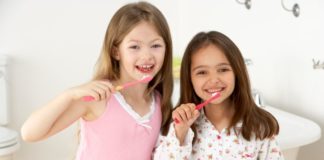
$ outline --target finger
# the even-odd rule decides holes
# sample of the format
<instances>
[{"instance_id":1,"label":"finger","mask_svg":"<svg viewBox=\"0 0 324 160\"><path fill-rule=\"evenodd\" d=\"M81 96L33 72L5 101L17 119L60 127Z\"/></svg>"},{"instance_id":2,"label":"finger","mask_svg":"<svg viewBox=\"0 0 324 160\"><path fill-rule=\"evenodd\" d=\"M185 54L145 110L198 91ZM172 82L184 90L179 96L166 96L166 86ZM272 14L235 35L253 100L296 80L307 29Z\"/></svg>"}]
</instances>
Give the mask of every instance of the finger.
<instances>
[{"instance_id":1,"label":"finger","mask_svg":"<svg viewBox=\"0 0 324 160\"><path fill-rule=\"evenodd\" d=\"M101 100L100 99L99 95L96 90L92 89L91 89L87 95L93 97L93 100L97 101Z\"/></svg>"},{"instance_id":2,"label":"finger","mask_svg":"<svg viewBox=\"0 0 324 160\"><path fill-rule=\"evenodd\" d=\"M96 83L95 84L96 88L99 88L103 90L109 90L109 87L103 83L98 82Z\"/></svg>"},{"instance_id":3,"label":"finger","mask_svg":"<svg viewBox=\"0 0 324 160\"><path fill-rule=\"evenodd\" d=\"M172 118L176 124L180 123L182 120L178 113L176 112L178 111L173 111L172 116Z\"/></svg>"},{"instance_id":4,"label":"finger","mask_svg":"<svg viewBox=\"0 0 324 160\"><path fill-rule=\"evenodd\" d=\"M111 93L115 92L115 87L111 84L113 83L111 83L107 80L103 80L99 82L107 88L107 91L108 89Z\"/></svg>"},{"instance_id":5,"label":"finger","mask_svg":"<svg viewBox=\"0 0 324 160\"><path fill-rule=\"evenodd\" d=\"M190 106L186 105L188 106L185 106L183 110L184 110L186 117L188 120L192 118L192 108L191 110Z\"/></svg>"},{"instance_id":6,"label":"finger","mask_svg":"<svg viewBox=\"0 0 324 160\"><path fill-rule=\"evenodd\" d=\"M193 118L189 120L187 124L190 126L196 121L200 114L201 113L197 110L196 109L193 113Z\"/></svg>"},{"instance_id":7,"label":"finger","mask_svg":"<svg viewBox=\"0 0 324 160\"><path fill-rule=\"evenodd\" d=\"M108 81L101 81L101 84L105 86L106 96L105 94L106 99L110 98L111 94L115 92L116 92L115 87Z\"/></svg>"},{"instance_id":8,"label":"finger","mask_svg":"<svg viewBox=\"0 0 324 160\"><path fill-rule=\"evenodd\" d=\"M190 103L189 105L193 113L196 109L196 105L194 103Z\"/></svg>"},{"instance_id":9,"label":"finger","mask_svg":"<svg viewBox=\"0 0 324 160\"><path fill-rule=\"evenodd\" d=\"M106 91L105 90L101 88L97 88L97 91L99 95L100 99L101 100L107 99L106 98Z\"/></svg>"},{"instance_id":10,"label":"finger","mask_svg":"<svg viewBox=\"0 0 324 160\"><path fill-rule=\"evenodd\" d=\"M195 120L199 117L200 113L198 110L194 110L193 115L193 119Z\"/></svg>"},{"instance_id":11,"label":"finger","mask_svg":"<svg viewBox=\"0 0 324 160\"><path fill-rule=\"evenodd\" d=\"M179 116L180 116L182 121L184 122L188 121L188 120L185 110L180 108L178 111Z\"/></svg>"},{"instance_id":12,"label":"finger","mask_svg":"<svg viewBox=\"0 0 324 160\"><path fill-rule=\"evenodd\" d=\"M91 95L95 95L94 98L98 101L100 101L102 97L101 93L102 94L104 92L103 89L101 89L96 83L92 83L94 84L91 84L90 88L91 92Z\"/></svg>"},{"instance_id":13,"label":"finger","mask_svg":"<svg viewBox=\"0 0 324 160\"><path fill-rule=\"evenodd\" d=\"M98 81L94 84L96 85L96 89L97 91L100 95L101 100L109 98L112 92L114 92L114 88L112 84L108 81Z\"/></svg>"}]
</instances>

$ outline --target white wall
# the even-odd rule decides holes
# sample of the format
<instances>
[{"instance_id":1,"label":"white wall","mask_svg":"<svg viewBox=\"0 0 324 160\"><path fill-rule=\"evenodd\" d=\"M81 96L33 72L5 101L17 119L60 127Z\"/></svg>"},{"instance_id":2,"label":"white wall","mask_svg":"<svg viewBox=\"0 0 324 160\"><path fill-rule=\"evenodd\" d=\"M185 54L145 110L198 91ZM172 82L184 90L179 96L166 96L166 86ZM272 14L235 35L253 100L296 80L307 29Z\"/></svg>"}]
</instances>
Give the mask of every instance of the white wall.
<instances>
[{"instance_id":1,"label":"white wall","mask_svg":"<svg viewBox=\"0 0 324 160\"><path fill-rule=\"evenodd\" d=\"M245 57L252 59L254 64L249 67L253 87L259 89L263 94L266 102L271 105L307 118L317 122L323 129L324 125L324 96L324 70L312 70L312 58L324 61L324 31L320 29L324 27L324 2L320 0L300 1L286 0L287 5L292 6L293 2L298 2L301 8L301 14L299 18L295 18L291 13L285 11L280 5L280 0L272 1L263 0L253 1L251 11L234 1L217 1L208 0L199 2L194 0L186 1L152 1L165 15L170 25L173 36L175 55L181 56L186 45L191 37L199 31L218 30L228 35L238 45ZM11 57L10 76L10 100L12 112L12 120L8 127L19 130L24 120L28 117L30 113L66 88L85 82L91 78L93 67L97 59L108 22L115 11L122 5L129 2L125 0L113 1L93 0L95 1L75 0L66 1L60 0L55 1L45 0L0 0L0 54L6 54ZM76 125L43 142L30 144L22 142L22 146L17 155L17 160L54 159L71 159L74 153L76 141ZM323 137L320 141L302 148L299 159L304 160L308 159L319 160L324 143Z\"/></svg>"}]
</instances>

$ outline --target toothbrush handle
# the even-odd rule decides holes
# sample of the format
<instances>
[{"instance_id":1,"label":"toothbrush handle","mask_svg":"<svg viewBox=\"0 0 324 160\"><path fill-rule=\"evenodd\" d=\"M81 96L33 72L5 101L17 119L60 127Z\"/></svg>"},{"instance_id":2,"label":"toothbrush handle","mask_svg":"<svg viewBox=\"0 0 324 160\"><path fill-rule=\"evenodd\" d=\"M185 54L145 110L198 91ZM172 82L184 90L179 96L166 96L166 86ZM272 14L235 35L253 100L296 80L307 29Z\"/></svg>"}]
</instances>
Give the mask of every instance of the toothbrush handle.
<instances>
[{"instance_id":1,"label":"toothbrush handle","mask_svg":"<svg viewBox=\"0 0 324 160\"><path fill-rule=\"evenodd\" d=\"M84 96L82 99L82 100L87 102L95 100L94 99L94 97L90 96Z\"/></svg>"},{"instance_id":2,"label":"toothbrush handle","mask_svg":"<svg viewBox=\"0 0 324 160\"><path fill-rule=\"evenodd\" d=\"M94 97L90 96L84 96L82 99L83 101L88 102L95 100L94 99ZM129 86L122 85L118 85L120 86L116 86L115 89L117 91L119 91L125 88L126 87L130 86L128 85Z\"/></svg>"},{"instance_id":3,"label":"toothbrush handle","mask_svg":"<svg viewBox=\"0 0 324 160\"><path fill-rule=\"evenodd\" d=\"M206 101L204 102L199 104L195 106L196 111L197 110L200 110L202 108L211 101ZM174 121L177 125L178 124L181 122L176 118L175 117Z\"/></svg>"},{"instance_id":4,"label":"toothbrush handle","mask_svg":"<svg viewBox=\"0 0 324 160\"><path fill-rule=\"evenodd\" d=\"M146 78L136 81L129 82L122 85L119 85L114 88L116 89L114 90L119 91L128 87L130 87L139 83L140 83L144 81L146 83L152 79L152 77L146 77ZM83 101L90 102L88 101L92 101L95 99L91 96L85 96L81 99L83 99Z\"/></svg>"},{"instance_id":5,"label":"toothbrush handle","mask_svg":"<svg viewBox=\"0 0 324 160\"><path fill-rule=\"evenodd\" d=\"M204 107L207 103L206 102L208 101L206 101L202 103L197 105L196 107L195 105L195 109L198 110L199 110Z\"/></svg>"},{"instance_id":6,"label":"toothbrush handle","mask_svg":"<svg viewBox=\"0 0 324 160\"><path fill-rule=\"evenodd\" d=\"M220 97L220 93L216 93L216 95L215 95L209 99L195 106L195 109L198 110L199 110L212 101L219 97ZM176 117L174 120L176 124L180 123L180 122Z\"/></svg>"},{"instance_id":7,"label":"toothbrush handle","mask_svg":"<svg viewBox=\"0 0 324 160\"><path fill-rule=\"evenodd\" d=\"M197 110L199 110L212 101L221 96L220 95L218 92L217 94L212 97L211 98L207 100L202 103L198 104L195 108Z\"/></svg>"}]
</instances>

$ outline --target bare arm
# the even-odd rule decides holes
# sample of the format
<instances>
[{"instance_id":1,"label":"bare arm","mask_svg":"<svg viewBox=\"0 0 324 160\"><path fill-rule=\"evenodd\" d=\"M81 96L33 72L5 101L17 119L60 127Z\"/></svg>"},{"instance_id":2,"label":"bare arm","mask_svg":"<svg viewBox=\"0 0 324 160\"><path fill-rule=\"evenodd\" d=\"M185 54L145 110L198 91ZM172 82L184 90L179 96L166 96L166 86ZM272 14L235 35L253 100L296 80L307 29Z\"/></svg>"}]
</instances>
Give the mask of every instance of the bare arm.
<instances>
[{"instance_id":1,"label":"bare arm","mask_svg":"<svg viewBox=\"0 0 324 160\"><path fill-rule=\"evenodd\" d=\"M113 87L109 82L105 81L94 81L80 86L69 89L64 92L56 97L38 110L31 114L31 115L26 121L23 125L21 129L21 133L23 140L32 142L42 140L47 138L57 133L71 125L75 121L89 113L91 107L95 107L96 105L101 104L99 101L103 101L110 97L111 92L113 92ZM82 98L89 95L94 97L94 101L88 102L82 101Z\"/></svg>"}]
</instances>

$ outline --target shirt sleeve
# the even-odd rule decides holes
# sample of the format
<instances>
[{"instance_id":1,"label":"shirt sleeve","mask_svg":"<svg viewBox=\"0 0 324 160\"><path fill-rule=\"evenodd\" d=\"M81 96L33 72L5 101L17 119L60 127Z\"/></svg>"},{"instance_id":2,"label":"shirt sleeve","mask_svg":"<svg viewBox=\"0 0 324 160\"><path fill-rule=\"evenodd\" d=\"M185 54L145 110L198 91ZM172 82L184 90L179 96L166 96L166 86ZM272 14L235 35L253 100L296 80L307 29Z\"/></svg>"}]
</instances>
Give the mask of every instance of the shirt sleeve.
<instances>
[{"instance_id":1,"label":"shirt sleeve","mask_svg":"<svg viewBox=\"0 0 324 160\"><path fill-rule=\"evenodd\" d=\"M281 151L280 152L280 148L276 140L275 135L274 137L265 139L262 144L258 155L258 158L264 160L262 159L271 160L284 160L284 158Z\"/></svg>"},{"instance_id":2,"label":"shirt sleeve","mask_svg":"<svg viewBox=\"0 0 324 160\"><path fill-rule=\"evenodd\" d=\"M175 133L174 123L172 123L171 122L169 131L166 136L160 135L156 144L155 151L154 149L153 156L153 160L167 160L165 159L172 160L188 160L192 151L192 142L194 134L192 130L190 128L185 138L184 143L181 147L179 141Z\"/></svg>"}]
</instances>

